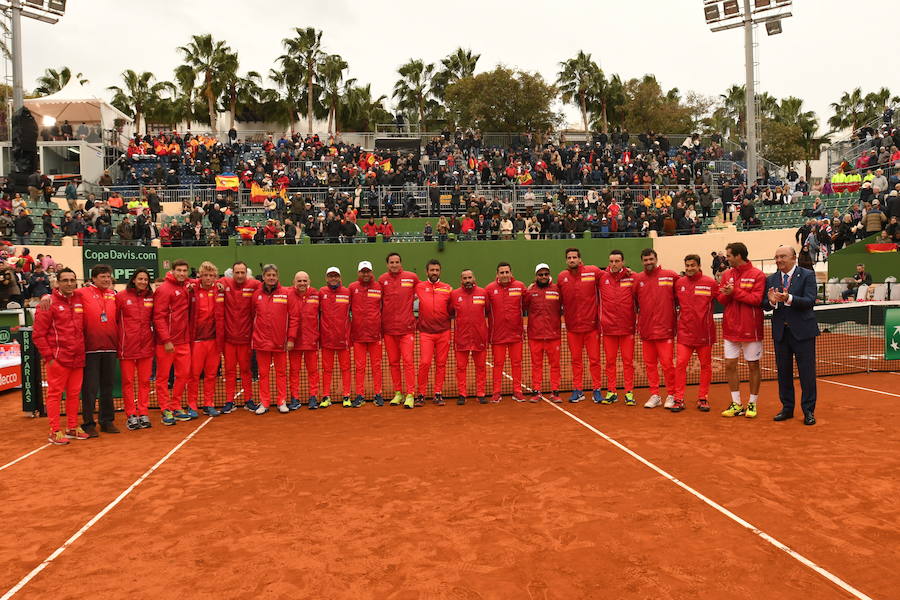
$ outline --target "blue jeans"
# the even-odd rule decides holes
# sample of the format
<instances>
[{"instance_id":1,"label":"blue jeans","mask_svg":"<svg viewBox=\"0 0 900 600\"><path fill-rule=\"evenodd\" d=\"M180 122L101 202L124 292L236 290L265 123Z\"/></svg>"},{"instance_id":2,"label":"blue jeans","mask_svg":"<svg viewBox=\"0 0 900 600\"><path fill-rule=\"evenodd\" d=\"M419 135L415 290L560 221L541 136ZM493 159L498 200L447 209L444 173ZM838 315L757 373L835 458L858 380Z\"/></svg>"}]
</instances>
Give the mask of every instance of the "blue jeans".
<instances>
[{"instance_id":1,"label":"blue jeans","mask_svg":"<svg viewBox=\"0 0 900 600\"><path fill-rule=\"evenodd\" d=\"M17 244L20 245L29 245L30 243L30 234L26 234L24 235L17 235Z\"/></svg>"}]
</instances>

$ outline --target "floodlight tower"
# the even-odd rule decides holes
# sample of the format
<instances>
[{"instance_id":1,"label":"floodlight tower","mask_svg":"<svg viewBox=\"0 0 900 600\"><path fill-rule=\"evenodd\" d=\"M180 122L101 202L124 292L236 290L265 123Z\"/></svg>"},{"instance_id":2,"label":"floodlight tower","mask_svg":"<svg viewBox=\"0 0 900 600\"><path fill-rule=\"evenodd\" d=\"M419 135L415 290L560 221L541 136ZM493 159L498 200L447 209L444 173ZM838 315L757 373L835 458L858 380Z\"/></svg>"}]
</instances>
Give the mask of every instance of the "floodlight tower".
<instances>
[{"instance_id":1,"label":"floodlight tower","mask_svg":"<svg viewBox=\"0 0 900 600\"><path fill-rule=\"evenodd\" d=\"M747 145L747 182L750 186L759 176L757 162L759 151L758 120L755 84L754 33L754 25L765 23L768 36L782 33L781 20L793 16L789 10L793 0L703 0L705 19L712 32L722 31L742 27L744 31L745 59L745 133Z\"/></svg>"},{"instance_id":2,"label":"floodlight tower","mask_svg":"<svg viewBox=\"0 0 900 600\"><path fill-rule=\"evenodd\" d=\"M54 25L65 12L66 0L24 0L25 9L21 0L2 0L0 4L0 10L9 11L11 23L11 36L12 48L10 48L12 60L13 82L13 111L19 110L24 104L22 53L21 16L23 16Z\"/></svg>"}]
</instances>

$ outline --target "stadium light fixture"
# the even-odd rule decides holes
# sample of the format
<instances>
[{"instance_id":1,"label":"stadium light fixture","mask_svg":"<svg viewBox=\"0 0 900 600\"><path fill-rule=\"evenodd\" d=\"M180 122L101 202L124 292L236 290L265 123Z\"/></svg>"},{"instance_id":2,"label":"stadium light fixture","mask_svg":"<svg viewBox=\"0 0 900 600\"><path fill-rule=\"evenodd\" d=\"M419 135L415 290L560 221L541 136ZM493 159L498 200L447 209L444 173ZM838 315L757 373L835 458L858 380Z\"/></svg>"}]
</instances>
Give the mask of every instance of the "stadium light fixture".
<instances>
[{"instance_id":1,"label":"stadium light fixture","mask_svg":"<svg viewBox=\"0 0 900 600\"><path fill-rule=\"evenodd\" d=\"M22 0L0 0L0 10L9 11L11 25L10 29L11 39L11 53L13 77L13 110L17 111L24 106L23 70L22 63L22 42L21 17L25 17L51 24L58 23L58 17L63 15L66 7L66 0L24 0L24 9Z\"/></svg>"},{"instance_id":2,"label":"stadium light fixture","mask_svg":"<svg viewBox=\"0 0 900 600\"><path fill-rule=\"evenodd\" d=\"M768 21L765 24L767 35L771 36L776 35L782 33L781 18L776 20Z\"/></svg>"}]
</instances>

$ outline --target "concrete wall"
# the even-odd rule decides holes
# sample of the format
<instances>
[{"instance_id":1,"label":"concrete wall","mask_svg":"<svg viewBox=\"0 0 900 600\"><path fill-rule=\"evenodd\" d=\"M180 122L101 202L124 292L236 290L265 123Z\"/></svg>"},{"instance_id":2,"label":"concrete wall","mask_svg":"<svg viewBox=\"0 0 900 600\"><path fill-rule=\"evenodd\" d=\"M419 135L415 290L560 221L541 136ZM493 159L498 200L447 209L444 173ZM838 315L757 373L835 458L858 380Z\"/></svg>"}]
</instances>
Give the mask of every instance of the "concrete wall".
<instances>
[{"instance_id":1,"label":"concrete wall","mask_svg":"<svg viewBox=\"0 0 900 600\"><path fill-rule=\"evenodd\" d=\"M760 230L744 232L728 229L712 230L702 235L660 237L654 240L653 246L659 255L660 263L667 268L678 271L683 268L683 257L688 254L699 254L702 260L702 268L708 272L711 264L711 252L724 253L726 245L731 242L742 242L747 245L750 259L754 265L768 273L775 270L773 257L776 248L782 245L789 245L799 250L794 237L795 229Z\"/></svg>"}]
</instances>

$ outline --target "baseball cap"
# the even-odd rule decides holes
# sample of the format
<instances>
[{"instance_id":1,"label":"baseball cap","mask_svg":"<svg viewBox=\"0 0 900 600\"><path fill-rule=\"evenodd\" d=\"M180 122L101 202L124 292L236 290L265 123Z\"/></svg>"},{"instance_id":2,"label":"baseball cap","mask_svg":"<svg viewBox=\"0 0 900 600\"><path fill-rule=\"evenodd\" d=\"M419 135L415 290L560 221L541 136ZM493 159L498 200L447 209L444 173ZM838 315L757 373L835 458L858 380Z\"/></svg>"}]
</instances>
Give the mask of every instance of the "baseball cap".
<instances>
[{"instance_id":1,"label":"baseball cap","mask_svg":"<svg viewBox=\"0 0 900 600\"><path fill-rule=\"evenodd\" d=\"M538 273L540 270L545 269L549 270L549 265L545 263L539 263L535 268L535 273Z\"/></svg>"},{"instance_id":2,"label":"baseball cap","mask_svg":"<svg viewBox=\"0 0 900 600\"><path fill-rule=\"evenodd\" d=\"M372 265L370 261L360 261L358 265L358 269L356 270L360 271L364 269L372 270Z\"/></svg>"},{"instance_id":3,"label":"baseball cap","mask_svg":"<svg viewBox=\"0 0 900 600\"><path fill-rule=\"evenodd\" d=\"M326 275L327 275L333 272L338 274L340 276L341 272L339 268L335 266L330 266L326 271Z\"/></svg>"}]
</instances>

